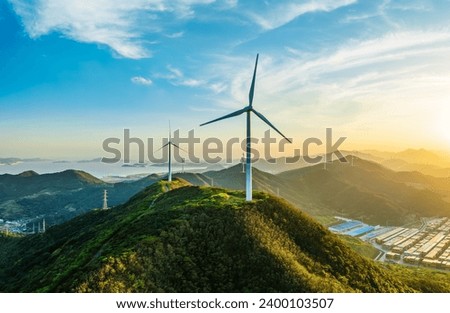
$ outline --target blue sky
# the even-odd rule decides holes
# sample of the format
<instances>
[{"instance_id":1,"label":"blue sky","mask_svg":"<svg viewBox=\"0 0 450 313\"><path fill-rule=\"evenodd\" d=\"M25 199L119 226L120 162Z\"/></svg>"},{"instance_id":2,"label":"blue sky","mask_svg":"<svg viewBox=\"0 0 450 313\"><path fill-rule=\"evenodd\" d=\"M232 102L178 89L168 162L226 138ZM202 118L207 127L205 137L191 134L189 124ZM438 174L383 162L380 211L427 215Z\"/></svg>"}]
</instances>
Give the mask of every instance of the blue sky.
<instances>
[{"instance_id":1,"label":"blue sky","mask_svg":"<svg viewBox=\"0 0 450 313\"><path fill-rule=\"evenodd\" d=\"M298 144L308 136L324 137L326 127L333 127L335 136L347 136L346 147L350 149L367 148L396 149L424 147L434 149L450 149L450 21L450 1L307 0L302 1L174 0L7 0L0 3L0 156L85 158L103 156L102 143L106 137L122 137L123 128L130 128L132 135L142 138L166 136L168 120L183 134L193 128L200 137L215 136L224 139L244 135L244 117L200 128L199 124L245 106L256 53L260 54L254 106ZM267 128L264 123L254 120L254 136L261 137Z\"/></svg>"}]
</instances>

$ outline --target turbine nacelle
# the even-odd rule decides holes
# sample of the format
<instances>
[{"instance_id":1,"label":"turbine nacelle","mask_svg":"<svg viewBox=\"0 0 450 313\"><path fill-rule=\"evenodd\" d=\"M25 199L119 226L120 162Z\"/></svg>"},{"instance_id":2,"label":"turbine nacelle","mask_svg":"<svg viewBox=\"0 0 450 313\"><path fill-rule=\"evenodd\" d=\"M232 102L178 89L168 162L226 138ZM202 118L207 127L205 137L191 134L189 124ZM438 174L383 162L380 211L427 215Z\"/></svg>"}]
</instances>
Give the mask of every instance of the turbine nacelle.
<instances>
[{"instance_id":1,"label":"turbine nacelle","mask_svg":"<svg viewBox=\"0 0 450 313\"><path fill-rule=\"evenodd\" d=\"M273 129L285 139L290 143L292 143L290 139L289 139L280 131L262 114L257 111L251 106L247 106L242 109L238 110L234 112L219 118L210 121L199 125L202 126L216 122L222 120L237 116L247 112L251 112L255 114L257 116L270 127Z\"/></svg>"}]
</instances>

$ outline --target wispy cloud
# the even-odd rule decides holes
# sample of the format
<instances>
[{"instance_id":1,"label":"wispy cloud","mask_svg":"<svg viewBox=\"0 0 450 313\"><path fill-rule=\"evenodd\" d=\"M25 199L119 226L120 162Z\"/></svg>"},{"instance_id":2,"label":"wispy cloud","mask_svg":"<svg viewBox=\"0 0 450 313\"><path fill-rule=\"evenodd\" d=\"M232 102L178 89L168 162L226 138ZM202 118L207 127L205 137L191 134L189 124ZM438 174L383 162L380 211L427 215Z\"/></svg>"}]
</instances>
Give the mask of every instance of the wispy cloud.
<instances>
[{"instance_id":1,"label":"wispy cloud","mask_svg":"<svg viewBox=\"0 0 450 313\"><path fill-rule=\"evenodd\" d=\"M168 65L167 68L171 74L164 76L169 79L182 78L184 75L181 70L174 67L170 65Z\"/></svg>"},{"instance_id":2,"label":"wispy cloud","mask_svg":"<svg viewBox=\"0 0 450 313\"><path fill-rule=\"evenodd\" d=\"M194 79L183 79L174 84L177 84L183 86L193 87L197 87L201 86L205 84L205 82L200 80Z\"/></svg>"},{"instance_id":3,"label":"wispy cloud","mask_svg":"<svg viewBox=\"0 0 450 313\"><path fill-rule=\"evenodd\" d=\"M356 21L364 21L370 19L375 18L380 16L380 12L374 12L372 13L366 13L355 15L347 15L343 20L344 23L352 23Z\"/></svg>"},{"instance_id":4,"label":"wispy cloud","mask_svg":"<svg viewBox=\"0 0 450 313\"><path fill-rule=\"evenodd\" d=\"M279 27L291 21L301 15L312 12L328 12L355 3L357 0L310 0L302 2L290 0L282 1L267 0L256 5L232 0L88 0L8 0L16 13L20 16L27 34L32 38L37 38L52 33L59 33L65 37L79 42L105 45L111 48L117 56L134 59L152 57L152 52L149 46L151 35L157 34L174 39L185 36L185 30L173 31L173 25L182 26L185 21L197 17L196 10L202 6L208 6L219 17L219 12L227 10L242 17L242 11L246 18L267 30Z\"/></svg>"},{"instance_id":5,"label":"wispy cloud","mask_svg":"<svg viewBox=\"0 0 450 313\"><path fill-rule=\"evenodd\" d=\"M102 44L108 46L120 56L135 59L143 58L151 56L151 52L145 47L143 35L162 31L158 14L165 13L171 14L176 18L188 18L194 14L193 6L211 4L215 0L126 0L92 0L88 1L74 0L9 0L17 14L21 17L26 31L31 38L36 38L54 32L60 33L66 37L81 42Z\"/></svg>"},{"instance_id":6,"label":"wispy cloud","mask_svg":"<svg viewBox=\"0 0 450 313\"><path fill-rule=\"evenodd\" d=\"M172 39L183 37L184 33L184 31L181 31L179 32L168 34L165 36Z\"/></svg>"},{"instance_id":7,"label":"wispy cloud","mask_svg":"<svg viewBox=\"0 0 450 313\"><path fill-rule=\"evenodd\" d=\"M216 94L218 94L223 92L227 89L227 85L224 83L213 83L208 87Z\"/></svg>"},{"instance_id":8,"label":"wispy cloud","mask_svg":"<svg viewBox=\"0 0 450 313\"><path fill-rule=\"evenodd\" d=\"M206 82L202 80L196 79L190 77L186 77L184 73L179 69L170 65L167 66L168 73L158 74L155 75L156 78L164 79L168 81L173 85L176 86L199 87L203 86L207 83Z\"/></svg>"},{"instance_id":9,"label":"wispy cloud","mask_svg":"<svg viewBox=\"0 0 450 313\"><path fill-rule=\"evenodd\" d=\"M341 44L333 51L326 50L314 55L305 54L291 48L287 49L288 54L282 57L261 56L256 85L255 103L263 110L269 110L271 115L282 120L307 114L312 118L303 124L313 126L320 115L320 122L329 121L343 123L355 118L359 115L381 110L389 111L393 108L408 110L414 106L424 108L430 103L438 103L447 98L450 73L450 63L442 56L450 54L450 32L439 31L405 31L386 34L378 38L357 41L353 39ZM225 74L223 83L227 85L228 98L224 97L216 102L221 107L236 107L246 102L251 78L252 62L245 67L241 66L245 60L239 59L234 60L224 56L227 62L233 62L234 68L221 69L219 64L212 67Z\"/></svg>"},{"instance_id":10,"label":"wispy cloud","mask_svg":"<svg viewBox=\"0 0 450 313\"><path fill-rule=\"evenodd\" d=\"M131 78L131 82L135 84L140 85L149 86L153 84L152 80L141 76L136 76Z\"/></svg>"},{"instance_id":11,"label":"wispy cloud","mask_svg":"<svg viewBox=\"0 0 450 313\"><path fill-rule=\"evenodd\" d=\"M412 1L404 1L400 2L396 1L389 1L388 5L390 9L398 10L403 11L411 11L428 12L432 10L432 4L429 2L421 0L414 0Z\"/></svg>"},{"instance_id":12,"label":"wispy cloud","mask_svg":"<svg viewBox=\"0 0 450 313\"><path fill-rule=\"evenodd\" d=\"M229 89L228 83L220 79L215 75L210 75L211 73L207 71L201 71L196 73L199 77L194 78L192 74L186 74L180 69L171 65L167 65L167 73L158 73L154 75L154 79L162 79L167 81L174 86L181 86L195 88L200 88L206 91L212 92L214 96L225 93L225 91ZM221 68L218 65L217 69ZM228 75L225 76L229 77Z\"/></svg>"},{"instance_id":13,"label":"wispy cloud","mask_svg":"<svg viewBox=\"0 0 450 313\"><path fill-rule=\"evenodd\" d=\"M264 1L264 3L257 2L260 9L248 11L247 14L252 20L263 28L268 30L280 27L300 16L308 13L317 12L329 12L344 6L348 6L357 2L357 0L322 0L296 1L282 2L274 0L272 1Z\"/></svg>"},{"instance_id":14,"label":"wispy cloud","mask_svg":"<svg viewBox=\"0 0 450 313\"><path fill-rule=\"evenodd\" d=\"M359 42L350 42L344 45L333 54L310 61L301 66L306 70L318 72L329 72L384 63L388 62L405 60L406 57L417 55L428 54L437 49L443 45L447 46L450 41L450 33L446 32L407 32L389 33L379 38L371 39Z\"/></svg>"}]
</instances>

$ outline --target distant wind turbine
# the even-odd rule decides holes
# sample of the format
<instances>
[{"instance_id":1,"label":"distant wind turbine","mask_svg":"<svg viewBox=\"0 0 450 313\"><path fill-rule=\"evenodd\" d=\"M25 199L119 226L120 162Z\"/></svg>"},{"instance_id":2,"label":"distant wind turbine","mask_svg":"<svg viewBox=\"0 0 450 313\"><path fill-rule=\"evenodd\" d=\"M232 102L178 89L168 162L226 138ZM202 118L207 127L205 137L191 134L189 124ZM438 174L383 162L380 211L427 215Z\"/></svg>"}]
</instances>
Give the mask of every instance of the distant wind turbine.
<instances>
[{"instance_id":1,"label":"distant wind turbine","mask_svg":"<svg viewBox=\"0 0 450 313\"><path fill-rule=\"evenodd\" d=\"M172 146L181 150L185 152L187 151L183 149L179 147L179 146L172 142L171 138L171 134L170 121L169 123L169 133L168 142L165 144L159 149L154 152L156 152L166 147L168 147L168 181L171 182L172 180Z\"/></svg>"},{"instance_id":2,"label":"distant wind turbine","mask_svg":"<svg viewBox=\"0 0 450 313\"><path fill-rule=\"evenodd\" d=\"M244 108L224 116L202 124L199 126L202 126L222 120L240 115L247 112L246 127L246 201L252 201L252 177L251 154L251 114L252 112L273 129L278 133L290 143L292 142L278 130L275 126L271 124L269 120L260 113L256 111L253 107L253 101L255 86L256 74L259 54L257 54L255 64L252 81L249 93L249 104Z\"/></svg>"}]
</instances>

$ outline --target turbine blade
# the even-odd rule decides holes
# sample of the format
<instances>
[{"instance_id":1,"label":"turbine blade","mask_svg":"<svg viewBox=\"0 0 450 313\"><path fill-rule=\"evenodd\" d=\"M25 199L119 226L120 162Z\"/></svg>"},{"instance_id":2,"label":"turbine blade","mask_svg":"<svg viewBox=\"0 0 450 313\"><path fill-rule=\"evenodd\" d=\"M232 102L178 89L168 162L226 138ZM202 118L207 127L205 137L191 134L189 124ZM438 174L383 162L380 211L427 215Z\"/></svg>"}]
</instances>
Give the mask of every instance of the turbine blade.
<instances>
[{"instance_id":1,"label":"turbine blade","mask_svg":"<svg viewBox=\"0 0 450 313\"><path fill-rule=\"evenodd\" d=\"M241 114L247 112L250 108L248 107L246 107L242 109L229 114L219 118L213 120L199 125L202 126L212 123L213 123L217 121L229 118L240 115Z\"/></svg>"},{"instance_id":2,"label":"turbine blade","mask_svg":"<svg viewBox=\"0 0 450 313\"><path fill-rule=\"evenodd\" d=\"M171 142L170 141L168 142L158 149L153 152L157 152L161 150L165 147L169 145Z\"/></svg>"},{"instance_id":3,"label":"turbine blade","mask_svg":"<svg viewBox=\"0 0 450 313\"><path fill-rule=\"evenodd\" d=\"M169 124L169 143L171 140L171 127L170 118L168 122Z\"/></svg>"},{"instance_id":4,"label":"turbine blade","mask_svg":"<svg viewBox=\"0 0 450 313\"><path fill-rule=\"evenodd\" d=\"M271 122L260 113L253 109L252 110L253 114L254 113L262 120L268 125L272 128L284 138L290 143L292 143L290 139L289 139L278 130Z\"/></svg>"},{"instance_id":5,"label":"turbine blade","mask_svg":"<svg viewBox=\"0 0 450 313\"><path fill-rule=\"evenodd\" d=\"M253 76L250 90L249 95L249 106L252 107L253 98L254 96L254 92L256 76L257 67L259 54L257 54L255 64Z\"/></svg>"},{"instance_id":6,"label":"turbine blade","mask_svg":"<svg viewBox=\"0 0 450 313\"><path fill-rule=\"evenodd\" d=\"M184 151L184 152L188 153L188 151L186 151L186 150L171 142L170 143L171 145L179 149L180 150Z\"/></svg>"}]
</instances>

